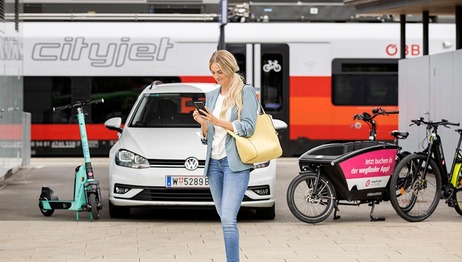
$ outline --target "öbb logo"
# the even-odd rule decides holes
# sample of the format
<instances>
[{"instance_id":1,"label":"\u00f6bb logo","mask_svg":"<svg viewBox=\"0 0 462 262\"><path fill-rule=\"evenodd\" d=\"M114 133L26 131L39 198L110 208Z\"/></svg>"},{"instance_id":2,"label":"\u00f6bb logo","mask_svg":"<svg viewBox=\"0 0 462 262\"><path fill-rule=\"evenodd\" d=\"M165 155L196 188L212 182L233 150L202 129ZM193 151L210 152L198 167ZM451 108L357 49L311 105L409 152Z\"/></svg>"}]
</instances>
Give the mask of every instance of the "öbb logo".
<instances>
[{"instance_id":1,"label":"\u00f6bb logo","mask_svg":"<svg viewBox=\"0 0 462 262\"><path fill-rule=\"evenodd\" d=\"M421 50L420 45L416 44L412 44L410 45L406 45L405 48L405 55L408 56L408 55L413 56L417 56L421 55ZM391 56L395 56L398 54L399 50L399 49L398 45L394 44L390 44L386 46L386 50L387 55Z\"/></svg>"}]
</instances>

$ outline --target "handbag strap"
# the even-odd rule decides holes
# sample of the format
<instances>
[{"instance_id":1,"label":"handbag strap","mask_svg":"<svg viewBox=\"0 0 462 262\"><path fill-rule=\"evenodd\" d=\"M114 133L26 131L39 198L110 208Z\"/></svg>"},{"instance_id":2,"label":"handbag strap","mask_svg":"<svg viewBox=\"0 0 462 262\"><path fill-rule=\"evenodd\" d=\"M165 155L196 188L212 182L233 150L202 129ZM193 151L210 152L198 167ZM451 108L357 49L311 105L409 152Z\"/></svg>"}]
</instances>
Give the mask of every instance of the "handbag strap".
<instances>
[{"instance_id":1,"label":"handbag strap","mask_svg":"<svg viewBox=\"0 0 462 262\"><path fill-rule=\"evenodd\" d=\"M263 111L263 114L267 114L266 113L260 102L257 98L257 96L255 96L255 100L257 101L257 105L258 104L260 109L261 109L259 114L262 114ZM240 111L238 115L238 120L240 121L241 116ZM247 84L244 85L244 86L245 87ZM273 126L274 128L274 125Z\"/></svg>"},{"instance_id":2,"label":"handbag strap","mask_svg":"<svg viewBox=\"0 0 462 262\"><path fill-rule=\"evenodd\" d=\"M257 100L257 96L255 96L255 100L256 100L258 105L259 105L260 110L259 115L267 115L264 109L259 100L258 98ZM228 130L227 130L229 134L233 136L234 137L239 137L239 135L235 134L235 133ZM273 127L275 131L274 123L273 123L271 115L268 115L272 126L274 126ZM241 117L240 111L238 114L238 121L240 121ZM246 85L245 83L244 88ZM278 133L277 130L276 133Z\"/></svg>"}]
</instances>

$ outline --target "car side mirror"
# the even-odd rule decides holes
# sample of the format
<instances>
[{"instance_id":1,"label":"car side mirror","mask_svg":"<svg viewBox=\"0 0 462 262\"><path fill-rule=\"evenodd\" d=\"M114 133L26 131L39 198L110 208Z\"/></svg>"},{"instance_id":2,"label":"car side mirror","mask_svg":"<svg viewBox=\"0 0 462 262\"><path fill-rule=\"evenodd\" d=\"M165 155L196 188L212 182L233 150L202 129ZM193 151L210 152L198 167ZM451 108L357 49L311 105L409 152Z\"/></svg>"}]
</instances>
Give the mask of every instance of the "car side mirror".
<instances>
[{"instance_id":1,"label":"car side mirror","mask_svg":"<svg viewBox=\"0 0 462 262\"><path fill-rule=\"evenodd\" d=\"M121 134L123 129L121 128L122 124L122 118L120 117L114 117L105 121L104 126L110 130L118 131Z\"/></svg>"},{"instance_id":2,"label":"car side mirror","mask_svg":"<svg viewBox=\"0 0 462 262\"><path fill-rule=\"evenodd\" d=\"M274 119L272 120L276 131L280 132L281 131L285 131L283 130L287 129L288 125L283 121L278 119Z\"/></svg>"}]
</instances>

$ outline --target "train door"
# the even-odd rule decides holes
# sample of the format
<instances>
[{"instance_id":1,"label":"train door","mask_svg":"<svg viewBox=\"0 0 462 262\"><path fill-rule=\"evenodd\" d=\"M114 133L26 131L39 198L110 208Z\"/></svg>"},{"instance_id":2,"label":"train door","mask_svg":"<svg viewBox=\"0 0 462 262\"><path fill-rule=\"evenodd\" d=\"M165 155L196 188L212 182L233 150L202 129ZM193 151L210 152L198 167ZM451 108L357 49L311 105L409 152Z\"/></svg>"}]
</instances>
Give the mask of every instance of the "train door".
<instances>
[{"instance_id":1,"label":"train door","mask_svg":"<svg viewBox=\"0 0 462 262\"><path fill-rule=\"evenodd\" d=\"M261 103L266 113L271 114L274 119L279 119L287 123L288 129L279 133L279 137L283 148L284 156L292 156L289 141L289 130L290 126L289 119L289 48L287 44L227 44L227 50L234 54L237 60L241 72L245 77L245 83L253 85L256 89Z\"/></svg>"}]
</instances>

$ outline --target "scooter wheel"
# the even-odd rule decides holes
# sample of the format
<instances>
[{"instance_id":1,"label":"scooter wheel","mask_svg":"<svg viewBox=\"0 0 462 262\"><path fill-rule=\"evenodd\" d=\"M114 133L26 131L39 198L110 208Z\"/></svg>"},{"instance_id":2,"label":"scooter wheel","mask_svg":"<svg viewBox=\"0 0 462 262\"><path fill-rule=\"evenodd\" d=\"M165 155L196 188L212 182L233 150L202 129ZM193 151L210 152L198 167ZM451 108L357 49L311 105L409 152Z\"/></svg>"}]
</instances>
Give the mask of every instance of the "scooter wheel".
<instances>
[{"instance_id":1,"label":"scooter wheel","mask_svg":"<svg viewBox=\"0 0 462 262\"><path fill-rule=\"evenodd\" d=\"M44 200L59 200L57 195L54 192L54 191L49 188L45 188L43 189L39 199L39 207L42 214L47 217L51 216L54 212L54 209L44 209L43 205L41 201Z\"/></svg>"},{"instance_id":2,"label":"scooter wheel","mask_svg":"<svg viewBox=\"0 0 462 262\"><path fill-rule=\"evenodd\" d=\"M90 193L88 197L89 197L89 203L91 207L91 211L93 220L99 220L100 216L99 211L97 207L97 199L96 194L92 193Z\"/></svg>"}]
</instances>

